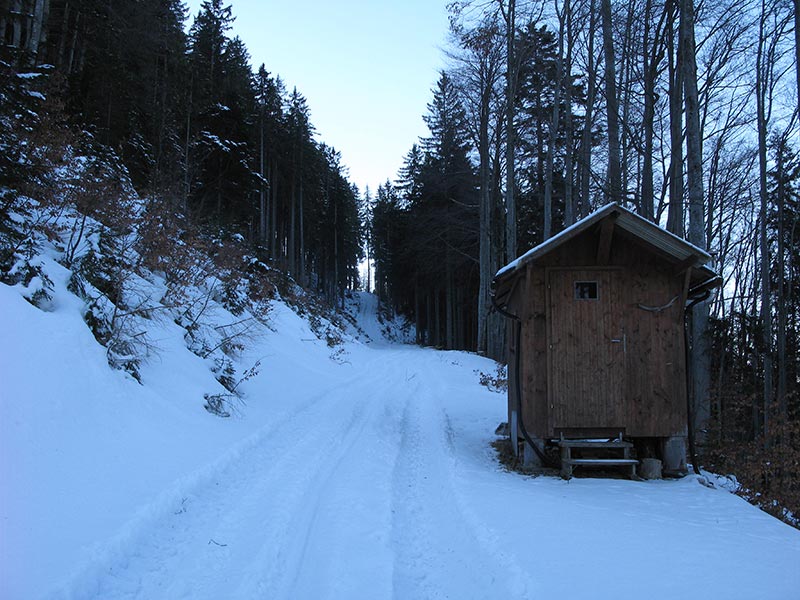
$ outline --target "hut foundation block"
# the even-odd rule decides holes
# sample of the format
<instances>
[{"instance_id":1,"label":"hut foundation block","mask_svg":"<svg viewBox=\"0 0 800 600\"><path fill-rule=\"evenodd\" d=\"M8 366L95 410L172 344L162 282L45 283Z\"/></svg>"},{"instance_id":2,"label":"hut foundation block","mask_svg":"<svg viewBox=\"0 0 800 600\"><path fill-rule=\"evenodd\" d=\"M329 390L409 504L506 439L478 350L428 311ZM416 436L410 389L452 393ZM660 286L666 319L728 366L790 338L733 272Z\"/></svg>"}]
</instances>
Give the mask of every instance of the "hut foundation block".
<instances>
[{"instance_id":1,"label":"hut foundation block","mask_svg":"<svg viewBox=\"0 0 800 600\"><path fill-rule=\"evenodd\" d=\"M672 474L684 474L687 472L686 455L686 438L682 436L673 436L665 439L662 453L663 459L663 468L664 472Z\"/></svg>"},{"instance_id":2,"label":"hut foundation block","mask_svg":"<svg viewBox=\"0 0 800 600\"><path fill-rule=\"evenodd\" d=\"M544 465L536 452L530 444L526 440L524 444L523 461L524 468L530 468L534 469L543 468ZM544 452L544 445L543 441L533 438L540 451Z\"/></svg>"},{"instance_id":3,"label":"hut foundation block","mask_svg":"<svg viewBox=\"0 0 800 600\"><path fill-rule=\"evenodd\" d=\"M642 478L650 480L662 478L662 461L654 458L644 458L640 460L639 474Z\"/></svg>"}]
</instances>

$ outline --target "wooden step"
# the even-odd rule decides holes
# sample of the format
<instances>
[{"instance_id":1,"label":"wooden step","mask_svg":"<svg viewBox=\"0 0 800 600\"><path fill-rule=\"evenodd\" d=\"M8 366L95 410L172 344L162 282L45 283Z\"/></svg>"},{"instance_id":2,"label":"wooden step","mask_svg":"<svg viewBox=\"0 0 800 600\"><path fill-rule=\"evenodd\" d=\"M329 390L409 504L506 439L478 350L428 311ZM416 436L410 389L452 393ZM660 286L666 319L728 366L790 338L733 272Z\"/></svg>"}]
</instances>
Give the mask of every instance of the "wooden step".
<instances>
[{"instance_id":1,"label":"wooden step","mask_svg":"<svg viewBox=\"0 0 800 600\"><path fill-rule=\"evenodd\" d=\"M624 441L620 439L607 441L589 440L567 440L561 439L559 443L561 459L561 475L566 479L571 479L574 466L625 467L632 478L636 478L636 468L639 463L638 460L630 458L631 450L634 446L631 442ZM572 449L579 449L591 454L595 454L595 457L583 458L572 458ZM614 458L599 458L596 454L608 456L610 450L618 455Z\"/></svg>"},{"instance_id":2,"label":"wooden step","mask_svg":"<svg viewBox=\"0 0 800 600\"><path fill-rule=\"evenodd\" d=\"M558 445L563 448L632 448L634 443L618 440L608 441L580 440L559 440Z\"/></svg>"},{"instance_id":3,"label":"wooden step","mask_svg":"<svg viewBox=\"0 0 800 600\"><path fill-rule=\"evenodd\" d=\"M562 456L561 461L561 476L565 479L571 479L573 468L577 466L620 467L627 469L629 475L632 479L636 479L636 468L639 463L638 459L624 458L574 458Z\"/></svg>"},{"instance_id":4,"label":"wooden step","mask_svg":"<svg viewBox=\"0 0 800 600\"><path fill-rule=\"evenodd\" d=\"M638 465L639 461L635 459L621 458L602 459L598 458L571 458L567 459L562 459L562 461L572 465L584 465L611 466Z\"/></svg>"}]
</instances>

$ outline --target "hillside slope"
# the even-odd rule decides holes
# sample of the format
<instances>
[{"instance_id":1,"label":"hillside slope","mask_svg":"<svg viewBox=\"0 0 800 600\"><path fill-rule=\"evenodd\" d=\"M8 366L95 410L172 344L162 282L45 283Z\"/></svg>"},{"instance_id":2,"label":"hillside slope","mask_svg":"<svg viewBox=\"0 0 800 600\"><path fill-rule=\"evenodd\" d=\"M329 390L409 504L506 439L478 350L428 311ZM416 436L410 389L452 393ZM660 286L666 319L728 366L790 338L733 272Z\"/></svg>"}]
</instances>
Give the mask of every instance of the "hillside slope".
<instances>
[{"instance_id":1,"label":"hillside slope","mask_svg":"<svg viewBox=\"0 0 800 600\"><path fill-rule=\"evenodd\" d=\"M53 298L45 312L23 300L24 288L0 285L0 328L4 333L0 362L0 545L0 597L9 599L52 598L492 598L588 597L603 598L796 598L800 587L800 533L725 491L703 487L694 476L677 481L529 478L502 470L490 445L496 424L505 418L505 397L478 385L480 371L494 371L494 363L474 355L347 339L332 349L286 303L273 301L268 323L253 330L237 360L243 369L260 361L259 373L242 383L243 399L230 418L220 419L203 409L204 395L220 387L207 363L186 348L185 329L168 320L149 325L159 351L141 365L141 383L107 366L106 354L83 323L83 302L66 290L69 271L52 261L44 266L53 283ZM373 301L362 297L361 329L377 336Z\"/></svg>"}]
</instances>

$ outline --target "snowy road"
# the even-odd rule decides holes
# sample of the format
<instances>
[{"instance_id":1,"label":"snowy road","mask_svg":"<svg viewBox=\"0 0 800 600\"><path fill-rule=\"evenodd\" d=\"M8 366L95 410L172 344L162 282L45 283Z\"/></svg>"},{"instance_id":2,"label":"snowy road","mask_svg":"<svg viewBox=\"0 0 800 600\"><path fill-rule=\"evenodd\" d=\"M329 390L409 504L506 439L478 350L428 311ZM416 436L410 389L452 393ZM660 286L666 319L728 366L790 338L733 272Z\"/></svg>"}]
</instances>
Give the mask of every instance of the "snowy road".
<instances>
[{"instance_id":1,"label":"snowy road","mask_svg":"<svg viewBox=\"0 0 800 600\"><path fill-rule=\"evenodd\" d=\"M500 471L488 446L501 402L477 385L469 363L482 364L477 357L397 346L353 351L346 374L258 433L237 458L191 488L169 509L67 587L67 597L164 599L275 598L538 598L561 592L565 597L630 598L797 598L800 587L800 535L725 492L703 488L693 479L650 483L593 479L563 481L553 478L530 479Z\"/></svg>"},{"instance_id":2,"label":"snowy road","mask_svg":"<svg viewBox=\"0 0 800 600\"><path fill-rule=\"evenodd\" d=\"M277 303L272 313L272 328L253 340L243 365L261 359L262 373L246 383L247 403L231 420L212 417L200 408L202 394L217 385L204 362L186 350L181 329L167 321L157 333L163 352L143 370L143 386L111 370L66 292L60 309L46 314L0 286L0 299L8 352L0 363L0 477L14 484L0 486L0 599L56 598L109 600L379 599L607 598L789 600L800 598L800 533L724 491L702 487L694 476L675 481L533 478L503 471L490 445L496 425L505 418L505 397L478 385L479 371L492 372L495 364L472 354L421 349L405 345L348 343L335 356L293 311ZM362 313L361 326L378 336L382 324Z\"/></svg>"},{"instance_id":3,"label":"snowy road","mask_svg":"<svg viewBox=\"0 0 800 600\"><path fill-rule=\"evenodd\" d=\"M491 597L510 586L519 594L528 584L509 568L501 548L489 544L484 531L460 508L465 491L453 477L458 462L453 425L446 404L458 390L440 380L448 355L416 349L365 350L357 372L303 402L294 413L261 431L249 449L187 494L170 514L152 522L104 565L97 565L75 595L102 598L402 598ZM482 441L472 451L486 459L491 450ZM486 460L491 471L497 467Z\"/></svg>"}]
</instances>

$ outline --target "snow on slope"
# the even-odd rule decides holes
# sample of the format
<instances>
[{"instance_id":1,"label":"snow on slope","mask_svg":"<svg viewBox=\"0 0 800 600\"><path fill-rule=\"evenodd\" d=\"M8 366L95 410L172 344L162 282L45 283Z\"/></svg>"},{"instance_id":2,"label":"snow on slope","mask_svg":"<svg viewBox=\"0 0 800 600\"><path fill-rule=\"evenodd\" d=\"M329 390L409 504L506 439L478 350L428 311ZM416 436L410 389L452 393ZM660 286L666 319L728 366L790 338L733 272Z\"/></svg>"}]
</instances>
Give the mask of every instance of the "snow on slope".
<instances>
[{"instance_id":1,"label":"snow on slope","mask_svg":"<svg viewBox=\"0 0 800 600\"><path fill-rule=\"evenodd\" d=\"M308 325L284 305L277 303L272 316L274 327L284 332L280 337L263 327L256 354L246 360L264 359L260 377L268 384L247 398L246 417L220 419L203 410L203 394L222 390L205 362L186 349L183 329L166 320L152 332L160 351L142 370L143 386L119 371L108 369L105 350L97 344L82 318L83 302L65 289L70 273L53 260L43 259L56 288L51 312L38 311L21 297L22 290L0 285L0 435L0 599L35 598L64 579L72 568L107 552L102 543L122 531L139 510L146 517L162 500L158 495L165 491L167 500L182 488L181 478L199 478L198 470L235 453L236 446L266 424L281 419L287 408L295 411L305 399L319 393L336 364L327 359L331 351L313 335ZM294 377L304 380L302 389L296 389Z\"/></svg>"},{"instance_id":2,"label":"snow on slope","mask_svg":"<svg viewBox=\"0 0 800 600\"><path fill-rule=\"evenodd\" d=\"M382 308L375 294L359 291L349 292L345 300L345 313L350 319L349 333L356 338L368 343L378 344L395 343L415 343L414 325L399 315L389 315L387 311Z\"/></svg>"},{"instance_id":3,"label":"snow on slope","mask_svg":"<svg viewBox=\"0 0 800 600\"><path fill-rule=\"evenodd\" d=\"M241 360L246 365L261 359L261 374L244 383L246 404L230 419L215 418L202 409L202 394L217 385L206 364L185 349L183 330L169 323L158 325L160 356L142 368L143 385L106 366L105 356L81 320L81 303L64 289L67 271L49 264L56 291L53 312L42 312L24 301L17 290L0 284L0 482L0 598L12 600L35 598L247 599L252 598L546 598L741 598L788 599L800 597L800 534L727 492L702 487L693 476L679 481L632 482L627 480L528 478L501 470L489 445L494 427L505 417L505 398L478 385L478 370L494 371L492 362L467 353L441 352L404 345L346 343L346 359L333 361L330 350L285 304L274 302L271 328L256 334ZM366 332L378 322L366 309L360 317Z\"/></svg>"}]
</instances>

